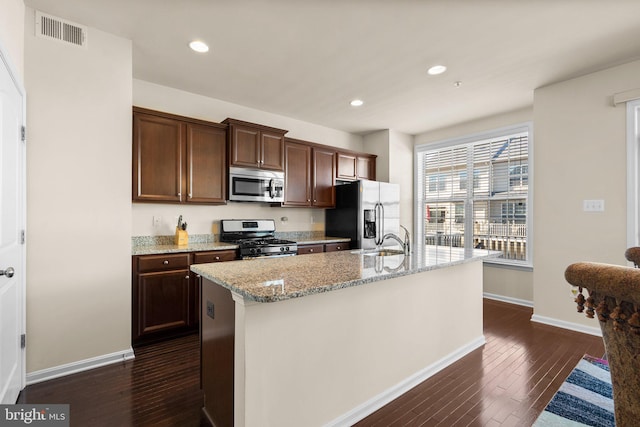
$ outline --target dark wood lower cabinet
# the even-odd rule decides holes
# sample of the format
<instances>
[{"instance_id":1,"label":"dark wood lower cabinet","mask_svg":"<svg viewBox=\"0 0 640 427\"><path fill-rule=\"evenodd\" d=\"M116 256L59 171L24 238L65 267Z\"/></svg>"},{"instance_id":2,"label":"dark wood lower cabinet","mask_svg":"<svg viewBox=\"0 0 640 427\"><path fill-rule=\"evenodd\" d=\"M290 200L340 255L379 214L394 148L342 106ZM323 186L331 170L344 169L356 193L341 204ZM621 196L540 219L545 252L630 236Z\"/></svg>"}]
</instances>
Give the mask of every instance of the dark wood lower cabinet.
<instances>
[{"instance_id":1,"label":"dark wood lower cabinet","mask_svg":"<svg viewBox=\"0 0 640 427\"><path fill-rule=\"evenodd\" d=\"M165 272L145 273L138 275L137 291L138 307L137 337L140 337L157 332L186 328L192 325L189 303L191 295L189 269Z\"/></svg>"},{"instance_id":2,"label":"dark wood lower cabinet","mask_svg":"<svg viewBox=\"0 0 640 427\"><path fill-rule=\"evenodd\" d=\"M236 259L236 250L219 250L202 252L132 256L132 342L135 346L163 340L186 334L197 332L200 321L200 298L199 277L190 271L189 266L193 264L228 261Z\"/></svg>"},{"instance_id":3,"label":"dark wood lower cabinet","mask_svg":"<svg viewBox=\"0 0 640 427\"><path fill-rule=\"evenodd\" d=\"M312 244L298 244L298 255L313 254L315 253L330 252L350 249L350 242L338 242L340 243Z\"/></svg>"}]
</instances>

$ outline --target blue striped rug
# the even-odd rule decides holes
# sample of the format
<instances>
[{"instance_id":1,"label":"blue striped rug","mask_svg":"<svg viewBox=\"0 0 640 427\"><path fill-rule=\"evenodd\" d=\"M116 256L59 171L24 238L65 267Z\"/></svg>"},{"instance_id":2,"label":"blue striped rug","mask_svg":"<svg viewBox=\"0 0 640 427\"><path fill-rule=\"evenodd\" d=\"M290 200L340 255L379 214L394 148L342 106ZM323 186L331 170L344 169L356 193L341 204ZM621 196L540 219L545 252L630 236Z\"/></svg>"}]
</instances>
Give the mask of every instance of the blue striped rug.
<instances>
[{"instance_id":1,"label":"blue striped rug","mask_svg":"<svg viewBox=\"0 0 640 427\"><path fill-rule=\"evenodd\" d=\"M615 426L611 381L608 361L585 355L568 377L534 424L534 427L591 426Z\"/></svg>"}]
</instances>

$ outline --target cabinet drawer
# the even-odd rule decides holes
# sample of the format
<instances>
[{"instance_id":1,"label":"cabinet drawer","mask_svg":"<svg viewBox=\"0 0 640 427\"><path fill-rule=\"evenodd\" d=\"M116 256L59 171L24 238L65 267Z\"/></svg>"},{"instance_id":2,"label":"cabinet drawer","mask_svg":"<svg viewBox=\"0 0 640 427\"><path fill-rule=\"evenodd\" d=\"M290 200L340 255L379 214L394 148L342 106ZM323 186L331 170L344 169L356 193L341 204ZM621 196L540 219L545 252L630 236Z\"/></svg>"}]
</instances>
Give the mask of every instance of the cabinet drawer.
<instances>
[{"instance_id":1,"label":"cabinet drawer","mask_svg":"<svg viewBox=\"0 0 640 427\"><path fill-rule=\"evenodd\" d=\"M179 254L149 255L139 256L137 260L137 268L138 272L159 271L181 269L189 269L190 257L189 253L181 253Z\"/></svg>"},{"instance_id":2,"label":"cabinet drawer","mask_svg":"<svg viewBox=\"0 0 640 427\"><path fill-rule=\"evenodd\" d=\"M236 250L219 250L221 251L199 252L195 252L193 264L197 264L228 261L236 260Z\"/></svg>"},{"instance_id":3,"label":"cabinet drawer","mask_svg":"<svg viewBox=\"0 0 640 427\"><path fill-rule=\"evenodd\" d=\"M316 253L320 253L324 252L324 245L322 244L316 244L312 245L306 245L298 246L298 255L311 254Z\"/></svg>"},{"instance_id":4,"label":"cabinet drawer","mask_svg":"<svg viewBox=\"0 0 640 427\"><path fill-rule=\"evenodd\" d=\"M327 243L325 246L325 251L328 252L344 250L346 250L350 249L350 243L348 242L342 242L338 243Z\"/></svg>"}]
</instances>

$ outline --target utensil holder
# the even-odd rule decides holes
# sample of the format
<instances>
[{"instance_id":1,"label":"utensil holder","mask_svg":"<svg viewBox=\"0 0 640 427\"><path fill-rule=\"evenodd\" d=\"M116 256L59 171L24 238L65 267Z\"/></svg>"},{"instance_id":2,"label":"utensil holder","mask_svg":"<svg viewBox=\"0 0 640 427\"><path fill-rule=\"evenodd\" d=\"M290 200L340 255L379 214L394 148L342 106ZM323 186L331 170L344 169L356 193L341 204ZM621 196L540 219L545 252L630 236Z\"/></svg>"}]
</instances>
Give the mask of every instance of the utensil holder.
<instances>
[{"instance_id":1,"label":"utensil holder","mask_svg":"<svg viewBox=\"0 0 640 427\"><path fill-rule=\"evenodd\" d=\"M182 230L176 227L175 238L175 244L179 246L184 246L188 245L188 234L186 230Z\"/></svg>"}]
</instances>

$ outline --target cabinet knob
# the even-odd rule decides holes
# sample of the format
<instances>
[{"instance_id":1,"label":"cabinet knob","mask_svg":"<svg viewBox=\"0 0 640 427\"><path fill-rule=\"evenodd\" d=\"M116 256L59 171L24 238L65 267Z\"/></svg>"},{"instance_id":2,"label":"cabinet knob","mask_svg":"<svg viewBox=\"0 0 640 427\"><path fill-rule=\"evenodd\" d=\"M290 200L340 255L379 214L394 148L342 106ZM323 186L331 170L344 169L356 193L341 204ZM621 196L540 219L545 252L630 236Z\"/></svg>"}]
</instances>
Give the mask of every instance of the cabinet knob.
<instances>
[{"instance_id":1,"label":"cabinet knob","mask_svg":"<svg viewBox=\"0 0 640 427\"><path fill-rule=\"evenodd\" d=\"M169 261L168 260L164 260L163 263L164 265L168 265L169 263Z\"/></svg>"},{"instance_id":2,"label":"cabinet knob","mask_svg":"<svg viewBox=\"0 0 640 427\"><path fill-rule=\"evenodd\" d=\"M191 192L190 194L189 192L188 197L191 198L193 197Z\"/></svg>"},{"instance_id":3,"label":"cabinet knob","mask_svg":"<svg viewBox=\"0 0 640 427\"><path fill-rule=\"evenodd\" d=\"M184 279L188 279L187 280L191 277L188 275L184 277L186 278Z\"/></svg>"},{"instance_id":4,"label":"cabinet knob","mask_svg":"<svg viewBox=\"0 0 640 427\"><path fill-rule=\"evenodd\" d=\"M310 252L314 252L314 249L309 249Z\"/></svg>"},{"instance_id":5,"label":"cabinet knob","mask_svg":"<svg viewBox=\"0 0 640 427\"><path fill-rule=\"evenodd\" d=\"M215 260L220 260L220 257L219 256L215 256Z\"/></svg>"},{"instance_id":6,"label":"cabinet knob","mask_svg":"<svg viewBox=\"0 0 640 427\"><path fill-rule=\"evenodd\" d=\"M336 246L337 250L341 250L341 246L337 246L337 248Z\"/></svg>"},{"instance_id":7,"label":"cabinet knob","mask_svg":"<svg viewBox=\"0 0 640 427\"><path fill-rule=\"evenodd\" d=\"M179 197L181 197L181 192L178 192L177 195Z\"/></svg>"}]
</instances>

